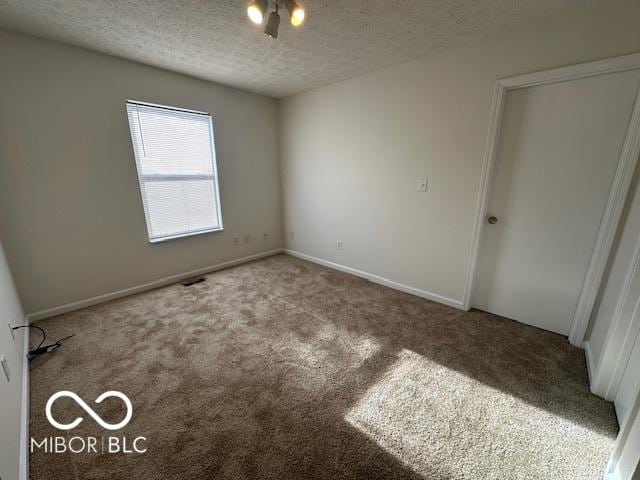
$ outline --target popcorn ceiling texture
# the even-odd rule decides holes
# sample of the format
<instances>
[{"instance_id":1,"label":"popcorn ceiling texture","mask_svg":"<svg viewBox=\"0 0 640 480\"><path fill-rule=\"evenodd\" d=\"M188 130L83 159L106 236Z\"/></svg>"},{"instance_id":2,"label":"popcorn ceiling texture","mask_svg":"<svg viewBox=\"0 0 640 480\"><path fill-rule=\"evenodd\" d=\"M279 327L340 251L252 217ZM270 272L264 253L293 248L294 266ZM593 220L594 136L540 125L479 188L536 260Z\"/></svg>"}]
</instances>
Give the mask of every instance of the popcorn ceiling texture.
<instances>
[{"instance_id":1,"label":"popcorn ceiling texture","mask_svg":"<svg viewBox=\"0 0 640 480\"><path fill-rule=\"evenodd\" d=\"M278 40L271 39L249 21L245 9L250 0L139 0L0 0L0 25L9 28L156 66L274 97L280 97L322 86L459 45L487 35L502 27L518 25L551 15L568 14L590 6L611 5L619 0L301 0L307 12L306 22L297 30L290 25L284 11Z\"/></svg>"},{"instance_id":2,"label":"popcorn ceiling texture","mask_svg":"<svg viewBox=\"0 0 640 480\"><path fill-rule=\"evenodd\" d=\"M618 428L612 405L589 392L583 351L568 345L567 338L486 313L460 311L288 256L280 255L206 276L206 281L186 288L178 284L38 322L52 339L76 333L60 350L31 362L31 436L37 440L51 436L144 436L148 450L145 454L47 454L37 450L31 457L31 480L80 479L352 480L422 479L427 480L593 480L601 477ZM120 390L133 401L132 422L117 432L104 431L70 399L56 401L53 413L58 422L67 423L82 415L86 419L74 430L64 433L51 428L44 414L46 399L61 389L74 391L110 423L119 423L124 414L120 400L108 399L98 406L92 401L107 390Z\"/></svg>"}]
</instances>

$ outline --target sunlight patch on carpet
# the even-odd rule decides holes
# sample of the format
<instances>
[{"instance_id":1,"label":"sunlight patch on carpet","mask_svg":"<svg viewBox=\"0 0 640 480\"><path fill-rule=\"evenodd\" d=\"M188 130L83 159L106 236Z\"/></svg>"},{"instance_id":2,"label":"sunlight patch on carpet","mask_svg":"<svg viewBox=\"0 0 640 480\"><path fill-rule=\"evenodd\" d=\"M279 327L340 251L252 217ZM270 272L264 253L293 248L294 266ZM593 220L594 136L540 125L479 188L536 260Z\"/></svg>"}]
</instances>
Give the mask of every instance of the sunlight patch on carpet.
<instances>
[{"instance_id":1,"label":"sunlight patch on carpet","mask_svg":"<svg viewBox=\"0 0 640 480\"><path fill-rule=\"evenodd\" d=\"M296 359L285 363L289 375L283 378L284 385L288 388L310 392L323 392L335 382L335 378L341 375L345 368L355 371L380 350L381 346L379 341L372 337L359 335L331 324L309 324L304 336L294 333L285 333L269 347L277 351L279 358Z\"/></svg>"},{"instance_id":2,"label":"sunlight patch on carpet","mask_svg":"<svg viewBox=\"0 0 640 480\"><path fill-rule=\"evenodd\" d=\"M608 451L611 447L613 439L571 421L432 361L414 352L404 349L398 355L398 359L345 415L346 421L417 473L429 478L436 472L446 478L510 478L514 479L539 478L588 478L595 469L604 468L603 459L594 457L591 452ZM574 458L577 452L584 452L581 462L564 462L564 458ZM558 472L558 465L567 470Z\"/></svg>"}]
</instances>

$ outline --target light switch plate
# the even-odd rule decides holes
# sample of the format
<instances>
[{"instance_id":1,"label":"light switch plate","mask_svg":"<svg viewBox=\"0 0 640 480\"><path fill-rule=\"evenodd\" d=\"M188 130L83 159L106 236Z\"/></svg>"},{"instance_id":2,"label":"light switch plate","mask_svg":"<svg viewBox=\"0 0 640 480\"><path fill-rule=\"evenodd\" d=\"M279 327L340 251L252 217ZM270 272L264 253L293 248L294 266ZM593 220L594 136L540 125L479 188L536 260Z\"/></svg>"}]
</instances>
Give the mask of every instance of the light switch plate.
<instances>
[{"instance_id":1,"label":"light switch plate","mask_svg":"<svg viewBox=\"0 0 640 480\"><path fill-rule=\"evenodd\" d=\"M7 361L7 360L4 354L3 353L0 357L0 363L4 372L6 378L8 383L10 380L10 374L9 367Z\"/></svg>"},{"instance_id":2,"label":"light switch plate","mask_svg":"<svg viewBox=\"0 0 640 480\"><path fill-rule=\"evenodd\" d=\"M418 192L426 192L427 190L427 186L428 182L427 178L420 178L418 184Z\"/></svg>"}]
</instances>

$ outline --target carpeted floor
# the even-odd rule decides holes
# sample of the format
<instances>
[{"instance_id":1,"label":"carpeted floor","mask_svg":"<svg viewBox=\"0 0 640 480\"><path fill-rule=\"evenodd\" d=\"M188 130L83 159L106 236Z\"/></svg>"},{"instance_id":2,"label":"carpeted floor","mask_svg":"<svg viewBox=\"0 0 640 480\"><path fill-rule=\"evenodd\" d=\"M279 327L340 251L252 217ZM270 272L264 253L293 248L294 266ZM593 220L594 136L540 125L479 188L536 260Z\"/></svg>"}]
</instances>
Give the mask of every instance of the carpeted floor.
<instances>
[{"instance_id":1,"label":"carpeted floor","mask_svg":"<svg viewBox=\"0 0 640 480\"><path fill-rule=\"evenodd\" d=\"M55 353L31 362L31 436L37 440L51 436L97 438L146 436L146 453L44 453L38 449L31 455L31 479L84 479L280 479L600 479L618 429L612 405L589 393L583 352L569 345L564 337L481 312L462 312L285 255L280 255L206 276L206 281L186 288L178 284L39 322L51 338L77 334ZM45 417L45 403L57 390L73 390L105 420L116 424L126 414L122 401L111 398L98 405L93 401L107 390L119 390L131 399L134 416L123 430L105 431L72 399L62 398L53 404L53 417L63 424L83 416L81 425L67 432L54 429Z\"/></svg>"}]
</instances>

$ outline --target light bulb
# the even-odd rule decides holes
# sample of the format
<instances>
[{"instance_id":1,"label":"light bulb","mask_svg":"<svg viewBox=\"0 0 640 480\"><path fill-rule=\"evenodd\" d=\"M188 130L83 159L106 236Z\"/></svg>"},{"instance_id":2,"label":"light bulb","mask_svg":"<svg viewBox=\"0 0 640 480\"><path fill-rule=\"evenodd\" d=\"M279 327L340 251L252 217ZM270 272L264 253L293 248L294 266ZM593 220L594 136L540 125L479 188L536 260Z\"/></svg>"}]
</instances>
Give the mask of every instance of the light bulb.
<instances>
[{"instance_id":1,"label":"light bulb","mask_svg":"<svg viewBox=\"0 0 640 480\"><path fill-rule=\"evenodd\" d=\"M267 0L255 0L249 5L247 9L247 13L251 21L256 24L262 24L267 7Z\"/></svg>"},{"instance_id":2,"label":"light bulb","mask_svg":"<svg viewBox=\"0 0 640 480\"><path fill-rule=\"evenodd\" d=\"M248 7L247 11L248 15L252 22L256 24L261 24L263 19L263 15L262 14L257 7L252 4Z\"/></svg>"},{"instance_id":3,"label":"light bulb","mask_svg":"<svg viewBox=\"0 0 640 480\"><path fill-rule=\"evenodd\" d=\"M302 24L304 20L305 16L305 12L295 1L291 1L289 5L290 17L291 24L294 26L298 26Z\"/></svg>"},{"instance_id":4,"label":"light bulb","mask_svg":"<svg viewBox=\"0 0 640 480\"><path fill-rule=\"evenodd\" d=\"M303 23L305 17L305 13L303 9L298 6L296 6L291 14L291 24L294 26L298 26Z\"/></svg>"}]
</instances>

